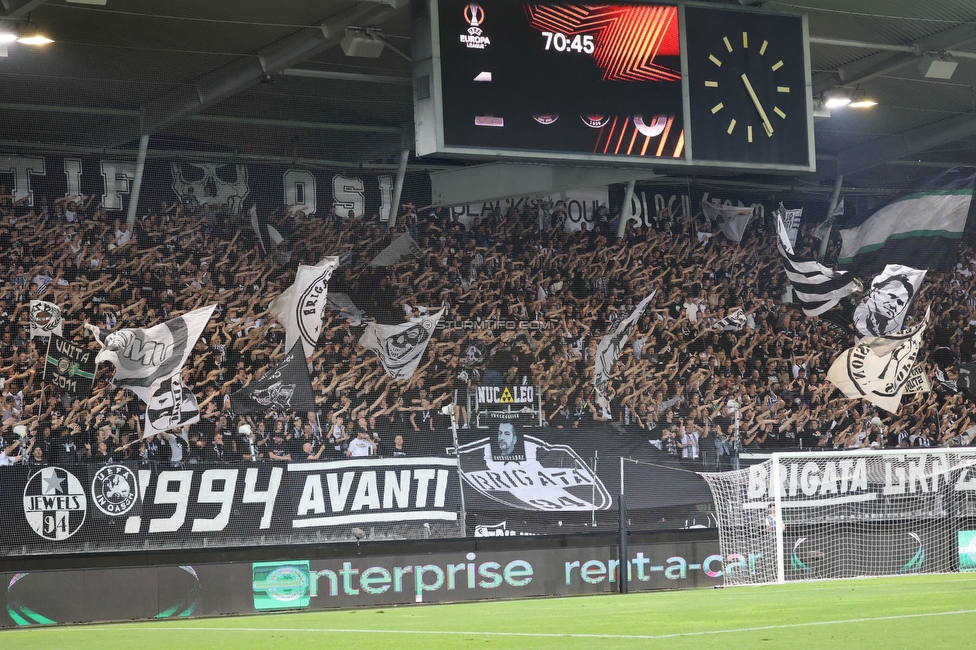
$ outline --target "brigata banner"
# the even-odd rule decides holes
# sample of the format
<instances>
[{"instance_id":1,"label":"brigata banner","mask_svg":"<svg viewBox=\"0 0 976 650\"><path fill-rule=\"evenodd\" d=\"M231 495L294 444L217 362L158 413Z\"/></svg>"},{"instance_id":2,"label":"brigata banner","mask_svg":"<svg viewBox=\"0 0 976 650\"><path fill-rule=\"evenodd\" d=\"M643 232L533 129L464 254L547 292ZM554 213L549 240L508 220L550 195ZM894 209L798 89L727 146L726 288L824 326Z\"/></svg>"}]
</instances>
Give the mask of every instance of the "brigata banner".
<instances>
[{"instance_id":1,"label":"brigata banner","mask_svg":"<svg viewBox=\"0 0 976 650\"><path fill-rule=\"evenodd\" d=\"M502 421L491 425L487 430L472 429L459 431L460 464L470 525L486 523L485 514L530 516L534 528L540 524L556 528L579 519L591 522L597 516L606 521L616 520L616 497L620 492L620 456L631 459L624 469L628 507L634 511L682 507L711 502L711 493L696 472L703 469L702 465L682 465L661 452L644 437L631 434L622 435L615 427L603 425L575 428L524 427L515 422Z\"/></svg>"},{"instance_id":2,"label":"brigata banner","mask_svg":"<svg viewBox=\"0 0 976 650\"><path fill-rule=\"evenodd\" d=\"M953 495L967 496L976 491L976 451L962 449L952 452L917 456L888 453L870 458L852 456L795 458L782 458L779 469L781 507L811 509L848 504L860 504L875 502L874 508L883 512L888 502L897 502L907 496L942 495L947 499ZM769 462L750 466L742 509L765 509L774 499L772 468Z\"/></svg>"},{"instance_id":3,"label":"brigata banner","mask_svg":"<svg viewBox=\"0 0 976 650\"><path fill-rule=\"evenodd\" d=\"M44 553L196 546L254 545L275 542L328 541L333 538L348 539L351 526L365 528L380 536L419 537L426 533L460 537L460 488L454 459L427 457L423 458L370 459L267 465L211 465L185 469L128 464L52 466L39 468L13 467L0 471L0 488L7 497L0 506L4 523L0 554Z\"/></svg>"}]
</instances>

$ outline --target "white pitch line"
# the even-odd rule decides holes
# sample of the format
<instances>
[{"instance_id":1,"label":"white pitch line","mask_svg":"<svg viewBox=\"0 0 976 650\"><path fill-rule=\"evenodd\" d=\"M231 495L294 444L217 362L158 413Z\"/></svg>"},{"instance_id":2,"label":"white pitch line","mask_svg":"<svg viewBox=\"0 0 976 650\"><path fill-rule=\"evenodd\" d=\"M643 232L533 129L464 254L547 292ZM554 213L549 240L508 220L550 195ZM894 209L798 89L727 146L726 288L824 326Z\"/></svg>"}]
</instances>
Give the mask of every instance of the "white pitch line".
<instances>
[{"instance_id":1,"label":"white pitch line","mask_svg":"<svg viewBox=\"0 0 976 650\"><path fill-rule=\"evenodd\" d=\"M381 629L321 628L227 627L199 627L159 625L150 626L153 631L247 632L307 633L390 634L508 637L608 639L623 640L657 640L673 638L728 634L819 626L840 625L931 617L976 614L976 609L873 617L774 625L704 631L694 631L654 635L635 635L580 633L541 633L521 632ZM105 626L82 625L69 627L43 627L6 631L0 635L16 632L71 632L87 630L107 631ZM117 630L142 630L144 626L119 625L110 627Z\"/></svg>"}]
</instances>

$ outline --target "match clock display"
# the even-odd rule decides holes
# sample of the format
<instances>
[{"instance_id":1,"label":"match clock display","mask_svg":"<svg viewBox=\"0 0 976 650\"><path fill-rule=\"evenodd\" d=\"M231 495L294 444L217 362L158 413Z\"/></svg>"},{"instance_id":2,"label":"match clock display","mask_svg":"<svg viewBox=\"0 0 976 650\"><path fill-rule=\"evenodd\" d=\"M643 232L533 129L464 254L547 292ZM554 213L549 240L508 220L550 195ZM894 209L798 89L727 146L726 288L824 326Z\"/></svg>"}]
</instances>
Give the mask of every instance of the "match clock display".
<instances>
[{"instance_id":1,"label":"match clock display","mask_svg":"<svg viewBox=\"0 0 976 650\"><path fill-rule=\"evenodd\" d=\"M419 39L427 33L431 42L416 49L431 53L414 61L415 100L414 111L418 155L443 154L469 158L517 158L550 161L588 161L643 165L799 172L815 170L809 77L809 44L805 16L753 8L677 2L614 2L495 0L426 0L432 15L415 17L414 26Z\"/></svg>"},{"instance_id":2,"label":"match clock display","mask_svg":"<svg viewBox=\"0 0 976 650\"><path fill-rule=\"evenodd\" d=\"M802 17L757 12L725 11L688 6L686 10L687 32L687 69L693 156L702 159L778 165L803 165L809 161L807 94Z\"/></svg>"}]
</instances>

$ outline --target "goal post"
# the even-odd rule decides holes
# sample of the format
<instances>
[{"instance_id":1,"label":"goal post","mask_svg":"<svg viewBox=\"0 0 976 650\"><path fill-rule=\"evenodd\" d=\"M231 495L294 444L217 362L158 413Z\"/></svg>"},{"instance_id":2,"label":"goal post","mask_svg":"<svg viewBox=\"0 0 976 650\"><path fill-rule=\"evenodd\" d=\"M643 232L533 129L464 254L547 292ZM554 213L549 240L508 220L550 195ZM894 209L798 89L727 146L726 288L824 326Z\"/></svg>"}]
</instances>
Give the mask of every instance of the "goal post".
<instances>
[{"instance_id":1,"label":"goal post","mask_svg":"<svg viewBox=\"0 0 976 650\"><path fill-rule=\"evenodd\" d=\"M959 571L976 567L976 449L940 448L919 450L860 450L840 452L793 452L773 454L769 460L737 471L702 474L713 494L718 522L721 554L729 560L723 573L726 585L761 584L790 581Z\"/></svg>"}]
</instances>

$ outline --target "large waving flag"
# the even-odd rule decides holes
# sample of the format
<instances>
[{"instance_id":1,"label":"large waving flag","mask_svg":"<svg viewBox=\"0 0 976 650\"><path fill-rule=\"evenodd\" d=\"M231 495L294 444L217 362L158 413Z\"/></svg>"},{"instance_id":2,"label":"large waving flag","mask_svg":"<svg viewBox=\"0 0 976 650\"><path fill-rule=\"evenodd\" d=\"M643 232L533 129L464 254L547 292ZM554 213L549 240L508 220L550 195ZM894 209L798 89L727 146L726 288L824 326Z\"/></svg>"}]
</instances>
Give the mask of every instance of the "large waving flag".
<instances>
[{"instance_id":1,"label":"large waving flag","mask_svg":"<svg viewBox=\"0 0 976 650\"><path fill-rule=\"evenodd\" d=\"M295 282L278 296L270 306L270 311L286 330L285 349L291 350L296 341L302 341L306 358L311 356L322 329L323 317L327 306L328 284L332 274L339 264L339 258L334 256L325 258L315 266L299 265Z\"/></svg>"},{"instance_id":2,"label":"large waving flag","mask_svg":"<svg viewBox=\"0 0 976 650\"><path fill-rule=\"evenodd\" d=\"M778 214L776 218L777 246L784 263L786 274L793 287L795 297L800 301L803 312L811 317L820 315L837 305L842 298L861 289L861 284L852 274L832 270L813 260L804 260L795 254L782 220Z\"/></svg>"},{"instance_id":3,"label":"large waving flag","mask_svg":"<svg viewBox=\"0 0 976 650\"><path fill-rule=\"evenodd\" d=\"M409 379L417 369L432 336L445 310L444 308L432 315L426 315L414 322L409 322L398 325L383 325L375 323L368 324L359 344L377 354L388 375L394 380Z\"/></svg>"},{"instance_id":4,"label":"large waving flag","mask_svg":"<svg viewBox=\"0 0 976 650\"><path fill-rule=\"evenodd\" d=\"M388 266L396 264L411 256L421 258L425 252L408 233L404 233L378 254L370 261L369 266Z\"/></svg>"},{"instance_id":5,"label":"large waving flag","mask_svg":"<svg viewBox=\"0 0 976 650\"><path fill-rule=\"evenodd\" d=\"M867 296L854 310L853 321L858 337L883 336L899 332L902 328L904 320L913 298L917 293L926 271L889 263L883 272L874 278Z\"/></svg>"},{"instance_id":6,"label":"large waving flag","mask_svg":"<svg viewBox=\"0 0 976 650\"><path fill-rule=\"evenodd\" d=\"M749 222L753 216L753 209L749 207L736 207L702 201L701 207L706 218L716 223L723 234L729 239L737 243L741 242Z\"/></svg>"},{"instance_id":7,"label":"large waving flag","mask_svg":"<svg viewBox=\"0 0 976 650\"><path fill-rule=\"evenodd\" d=\"M719 331L740 331L747 325L748 318L743 309L741 307L729 313L729 314L722 319L713 324L713 328Z\"/></svg>"},{"instance_id":8,"label":"large waving flag","mask_svg":"<svg viewBox=\"0 0 976 650\"><path fill-rule=\"evenodd\" d=\"M273 368L260 379L230 395L231 407L236 414L271 413L279 417L290 411L302 412L315 409L316 405L303 346L296 342L289 353Z\"/></svg>"},{"instance_id":9,"label":"large waving flag","mask_svg":"<svg viewBox=\"0 0 976 650\"><path fill-rule=\"evenodd\" d=\"M803 208L791 209L786 209L781 201L775 213L778 217L782 218L791 246L795 247L800 225L802 218Z\"/></svg>"},{"instance_id":10,"label":"large waving flag","mask_svg":"<svg viewBox=\"0 0 976 650\"><path fill-rule=\"evenodd\" d=\"M842 246L838 262L858 275L877 273L888 263L904 264L915 268L948 271L954 267L956 260L955 250L965 228L972 199L976 168L960 167L946 171L928 183L925 190L907 195L882 208L857 227L841 230Z\"/></svg>"},{"instance_id":11,"label":"large waving flag","mask_svg":"<svg viewBox=\"0 0 976 650\"><path fill-rule=\"evenodd\" d=\"M849 398L862 398L891 413L896 414L903 394L914 373L915 364L922 342L922 338L929 321L929 312L927 308L923 321L909 330L890 336L866 338L837 357L827 373L827 379Z\"/></svg>"},{"instance_id":12,"label":"large waving flag","mask_svg":"<svg viewBox=\"0 0 976 650\"><path fill-rule=\"evenodd\" d=\"M183 382L181 376L182 368L215 309L215 304L188 313L149 328L125 328L115 331L104 330L86 323L86 328L93 332L102 349L95 357L95 363L110 362L117 368L113 381L136 394L147 406L144 436L191 424L199 419L199 412L195 396Z\"/></svg>"},{"instance_id":13,"label":"large waving flag","mask_svg":"<svg viewBox=\"0 0 976 650\"><path fill-rule=\"evenodd\" d=\"M635 325L654 296L657 291L653 291L641 301L630 315L613 323L598 344L594 368L594 388L602 395L606 390L614 366Z\"/></svg>"}]
</instances>

